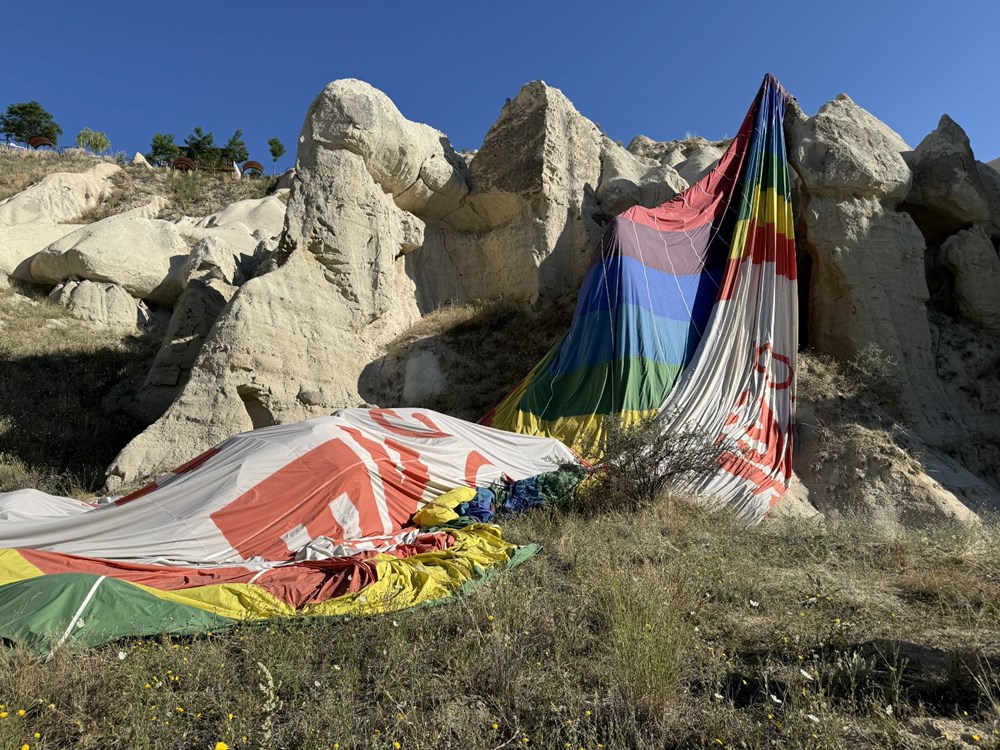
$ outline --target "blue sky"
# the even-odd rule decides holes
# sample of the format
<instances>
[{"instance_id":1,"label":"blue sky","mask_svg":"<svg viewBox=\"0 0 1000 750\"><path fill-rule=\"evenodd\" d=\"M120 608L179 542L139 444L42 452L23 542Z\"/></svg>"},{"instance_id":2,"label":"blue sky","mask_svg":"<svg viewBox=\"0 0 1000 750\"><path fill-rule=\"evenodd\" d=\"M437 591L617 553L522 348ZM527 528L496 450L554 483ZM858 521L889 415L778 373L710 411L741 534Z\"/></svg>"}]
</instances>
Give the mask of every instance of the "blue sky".
<instances>
[{"instance_id":1,"label":"blue sky","mask_svg":"<svg viewBox=\"0 0 1000 750\"><path fill-rule=\"evenodd\" d=\"M522 83L539 78L562 89L584 115L599 123L610 136L626 142L639 132L661 141L696 134L716 139L735 132L764 72L774 72L809 114L843 90L915 146L946 111L966 130L979 160L1000 158L1000 4L994 0L939 2L881 0L791 3L718 0L714 2L565 2L509 0L502 2L359 2L178 0L171 3L61 0L34 14L30 9L5 14L0 106L37 98L64 128L66 144L85 126L107 132L115 150L146 151L154 131L174 133L179 142L198 124L214 132L218 143L242 127L252 157L269 163L266 140L276 134L289 149L279 166L293 165L295 145L308 104L329 80L346 77L363 78L388 93L406 117L443 129L457 148L477 148L506 98L515 96Z\"/></svg>"}]
</instances>

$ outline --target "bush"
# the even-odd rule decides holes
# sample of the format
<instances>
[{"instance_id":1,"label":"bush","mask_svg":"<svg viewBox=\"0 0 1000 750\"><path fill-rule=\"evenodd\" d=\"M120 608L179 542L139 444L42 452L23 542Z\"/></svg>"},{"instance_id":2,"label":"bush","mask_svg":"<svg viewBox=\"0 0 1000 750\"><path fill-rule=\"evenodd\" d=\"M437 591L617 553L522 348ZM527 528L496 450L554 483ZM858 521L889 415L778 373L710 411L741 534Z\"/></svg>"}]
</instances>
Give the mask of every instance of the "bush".
<instances>
[{"instance_id":1,"label":"bush","mask_svg":"<svg viewBox=\"0 0 1000 750\"><path fill-rule=\"evenodd\" d=\"M589 479L582 483L573 501L578 510L599 511L612 508L635 510L653 503L671 486L687 482L713 472L725 445L696 429L664 430L663 424L671 422L654 416L629 425L619 414L606 418L603 442L604 456L595 466L595 470Z\"/></svg>"},{"instance_id":2,"label":"bush","mask_svg":"<svg viewBox=\"0 0 1000 750\"><path fill-rule=\"evenodd\" d=\"M76 146L83 148L94 154L100 154L110 149L111 145L110 141L106 133L93 130L87 127L80 131L76 138Z\"/></svg>"}]
</instances>

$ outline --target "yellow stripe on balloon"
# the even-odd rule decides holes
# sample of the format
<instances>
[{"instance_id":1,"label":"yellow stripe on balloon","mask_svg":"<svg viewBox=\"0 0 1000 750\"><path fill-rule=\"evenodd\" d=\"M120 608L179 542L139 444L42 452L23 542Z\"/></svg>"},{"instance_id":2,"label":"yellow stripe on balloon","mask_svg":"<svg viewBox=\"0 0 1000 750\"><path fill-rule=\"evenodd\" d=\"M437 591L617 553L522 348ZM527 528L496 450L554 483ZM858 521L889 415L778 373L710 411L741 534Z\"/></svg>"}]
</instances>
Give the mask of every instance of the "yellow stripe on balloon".
<instances>
[{"instance_id":1,"label":"yellow stripe on balloon","mask_svg":"<svg viewBox=\"0 0 1000 750\"><path fill-rule=\"evenodd\" d=\"M42 571L34 565L30 563L15 549L1 549L0 554L0 586L19 581L39 577L43 575Z\"/></svg>"}]
</instances>

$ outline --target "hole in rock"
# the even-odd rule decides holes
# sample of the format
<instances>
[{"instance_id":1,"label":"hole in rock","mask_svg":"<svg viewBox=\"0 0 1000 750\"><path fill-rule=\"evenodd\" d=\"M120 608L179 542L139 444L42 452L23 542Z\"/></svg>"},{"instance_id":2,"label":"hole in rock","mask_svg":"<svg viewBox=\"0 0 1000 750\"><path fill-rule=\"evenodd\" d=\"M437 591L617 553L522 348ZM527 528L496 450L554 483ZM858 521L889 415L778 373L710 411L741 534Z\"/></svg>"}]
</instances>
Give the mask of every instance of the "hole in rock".
<instances>
[{"instance_id":1,"label":"hole in rock","mask_svg":"<svg viewBox=\"0 0 1000 750\"><path fill-rule=\"evenodd\" d=\"M274 425L276 422L270 410L265 406L260 397L260 392L257 388L250 386L239 386L237 392L243 403L252 423L253 429Z\"/></svg>"}]
</instances>

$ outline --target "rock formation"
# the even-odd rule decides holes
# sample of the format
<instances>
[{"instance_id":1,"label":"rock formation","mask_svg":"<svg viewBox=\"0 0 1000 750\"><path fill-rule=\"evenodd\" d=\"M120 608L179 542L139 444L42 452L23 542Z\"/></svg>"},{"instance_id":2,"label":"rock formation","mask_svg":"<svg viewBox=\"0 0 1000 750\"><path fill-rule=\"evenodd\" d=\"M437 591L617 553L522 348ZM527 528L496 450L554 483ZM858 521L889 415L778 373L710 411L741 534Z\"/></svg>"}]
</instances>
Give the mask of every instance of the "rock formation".
<instances>
[{"instance_id":1,"label":"rock formation","mask_svg":"<svg viewBox=\"0 0 1000 750\"><path fill-rule=\"evenodd\" d=\"M819 351L847 360L868 344L877 343L890 358L898 363L903 381L903 400L910 418L920 419L924 403L937 393L925 306L929 296L923 274L924 239L911 217L895 210L910 189L912 173L901 155L910 149L896 133L842 94L807 119L794 103L788 109L786 124L790 164L801 182L794 206L800 223L799 246L812 263L808 307L802 314L808 319L808 344Z\"/></svg>"},{"instance_id":2,"label":"rock formation","mask_svg":"<svg viewBox=\"0 0 1000 750\"><path fill-rule=\"evenodd\" d=\"M990 208L982 178L965 132L948 115L943 115L936 130L924 138L914 151L906 156L914 174L913 188L905 198L909 210L921 219L920 225L936 234L948 235L972 225L990 222Z\"/></svg>"},{"instance_id":3,"label":"rock formation","mask_svg":"<svg viewBox=\"0 0 1000 750\"><path fill-rule=\"evenodd\" d=\"M130 482L182 460L194 449L250 427L305 418L365 401L360 375L389 342L426 313L446 302L502 297L529 304L574 293L600 229L595 217L604 213L597 196L604 164L613 165L618 178L606 180L603 195L620 211L640 201L655 206L687 185L669 168L631 154L602 136L596 126L578 113L561 93L539 81L527 85L505 108L469 166L440 131L406 119L383 93L358 80L332 82L311 105L303 129L281 245L257 276L240 287L206 339L187 385L161 419L128 446L110 469L116 480Z\"/></svg>"},{"instance_id":4,"label":"rock formation","mask_svg":"<svg viewBox=\"0 0 1000 750\"><path fill-rule=\"evenodd\" d=\"M142 328L150 322L151 317L149 309L142 301L135 298L125 289L115 283L103 283L85 280L60 282L49 295L51 300L66 308L76 317L101 324L134 330Z\"/></svg>"},{"instance_id":5,"label":"rock formation","mask_svg":"<svg viewBox=\"0 0 1000 750\"><path fill-rule=\"evenodd\" d=\"M791 163L799 179L795 205L805 286L808 345L845 361L874 344L894 371L892 395L911 431L881 445L881 457L865 450L847 451L837 463L816 471L817 442L813 436L813 407L803 403L796 467L815 505L823 510L850 502L871 517L905 523L968 517L963 501L976 509L998 506L1000 484L987 484L985 466L996 452L986 447L1000 437L996 400L1000 400L1000 384L985 382L977 390L994 394L972 405L961 377L944 369L959 335L943 333L967 325L942 311L950 311L983 330L975 334L988 349L997 323L1000 260L990 239L994 222L985 165L977 165L964 132L948 116L913 152L896 134L842 94L809 119L792 105L786 125ZM874 445L870 435L846 431L840 436L845 445ZM904 447L924 460L907 470L896 456ZM876 499L896 494L907 498L896 510ZM847 482L837 482L836 471L854 472Z\"/></svg>"},{"instance_id":6,"label":"rock formation","mask_svg":"<svg viewBox=\"0 0 1000 750\"><path fill-rule=\"evenodd\" d=\"M118 284L133 296L155 304L171 306L181 292L180 270L191 248L174 224L159 220L123 218L114 216L82 228L58 240L33 257L30 264L31 280L37 283L54 285L73 278Z\"/></svg>"},{"instance_id":7,"label":"rock formation","mask_svg":"<svg viewBox=\"0 0 1000 750\"><path fill-rule=\"evenodd\" d=\"M10 226L42 221L53 223L69 223L78 219L84 212L97 206L100 201L110 195L113 189L112 176L121 172L121 167L107 162L100 162L88 170L80 174L62 173L50 174L34 185L15 195L0 202L0 226Z\"/></svg>"}]
</instances>

